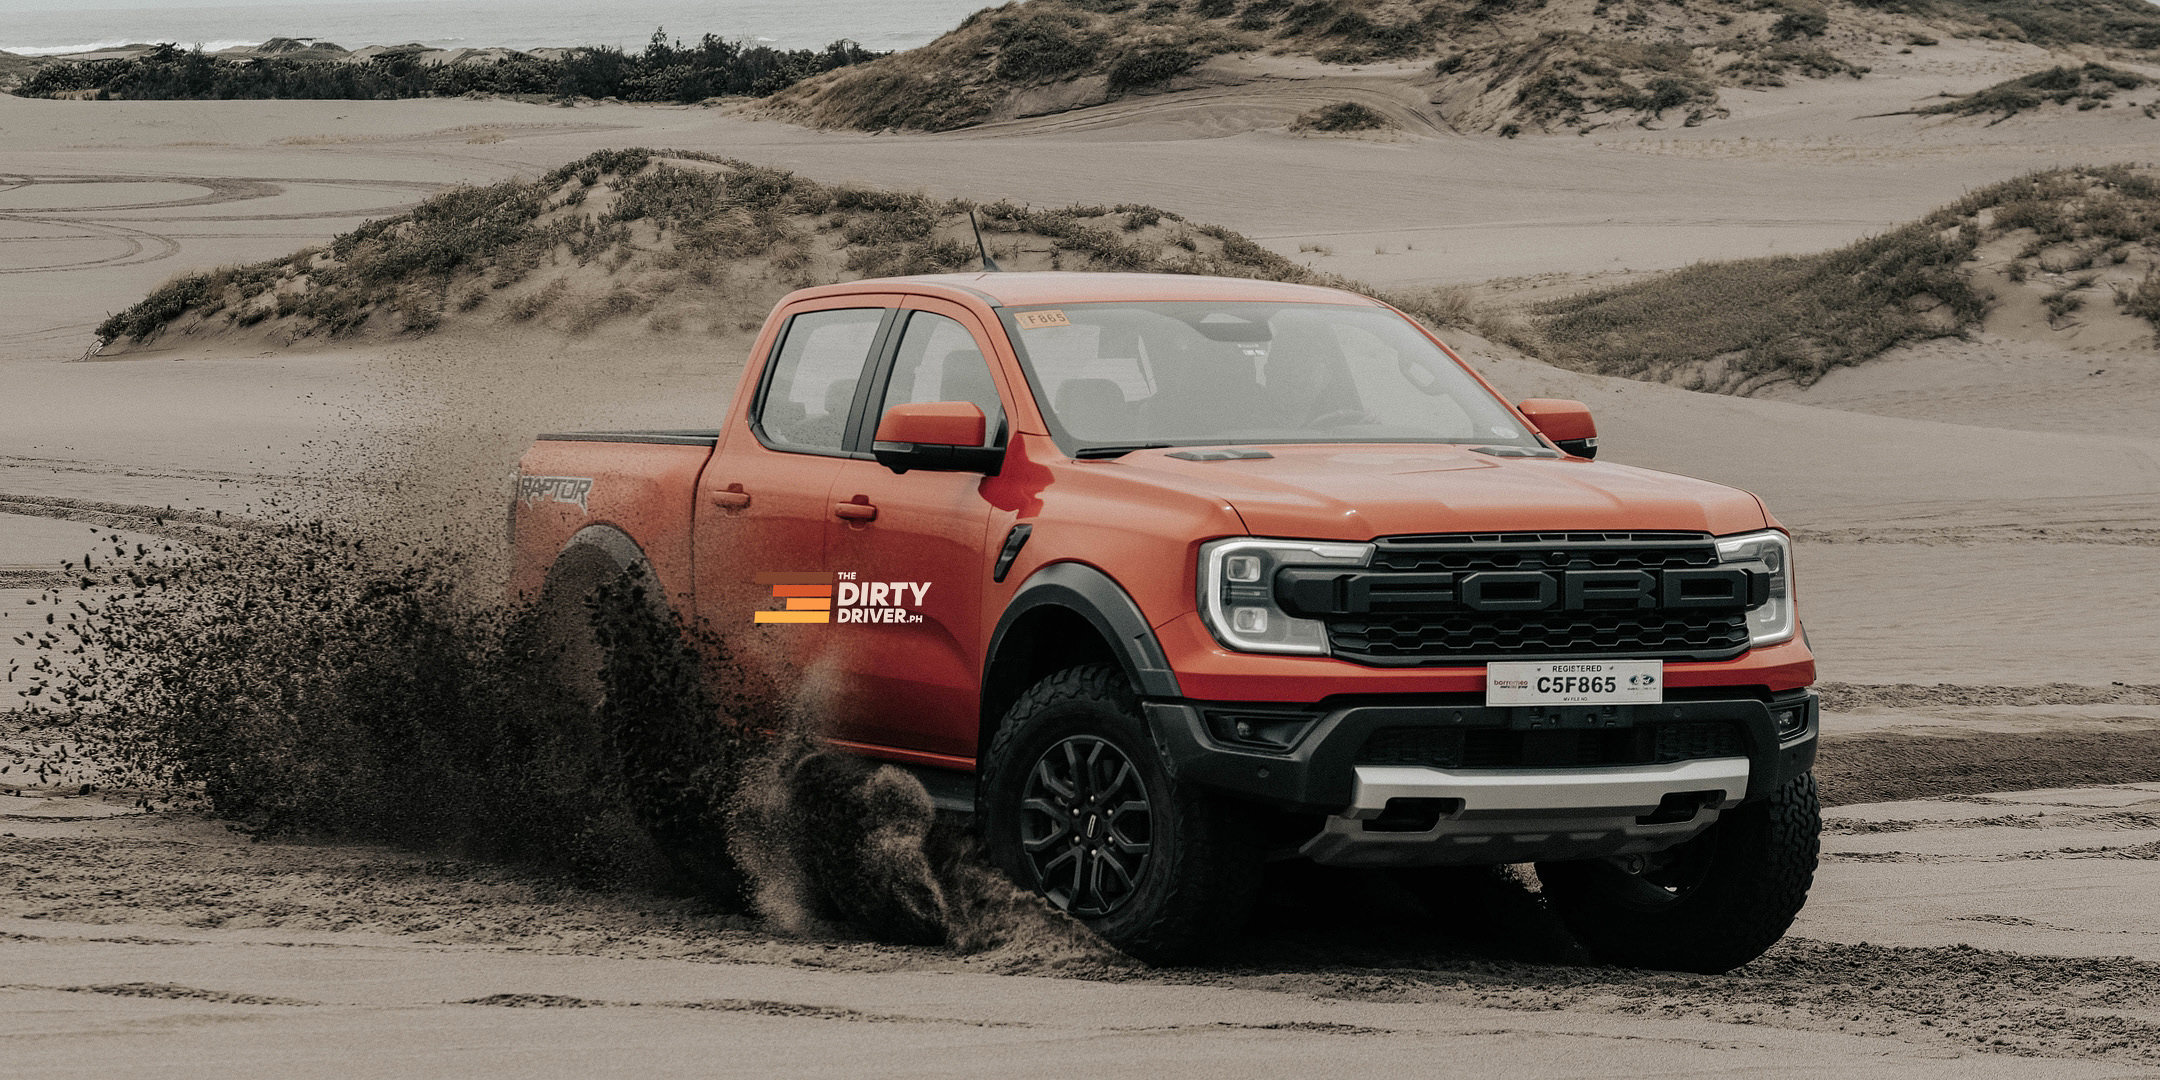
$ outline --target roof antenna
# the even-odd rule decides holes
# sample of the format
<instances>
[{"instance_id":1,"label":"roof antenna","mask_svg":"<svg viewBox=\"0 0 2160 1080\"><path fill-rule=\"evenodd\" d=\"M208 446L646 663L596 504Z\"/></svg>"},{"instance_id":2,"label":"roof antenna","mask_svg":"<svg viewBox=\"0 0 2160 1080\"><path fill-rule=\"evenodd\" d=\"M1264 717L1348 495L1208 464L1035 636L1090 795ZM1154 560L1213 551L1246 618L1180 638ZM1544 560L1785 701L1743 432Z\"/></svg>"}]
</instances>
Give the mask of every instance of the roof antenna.
<instances>
[{"instance_id":1,"label":"roof antenna","mask_svg":"<svg viewBox=\"0 0 2160 1080\"><path fill-rule=\"evenodd\" d=\"M974 209L970 208L968 212L978 247L983 272L1001 272L1001 268L988 252Z\"/></svg>"}]
</instances>

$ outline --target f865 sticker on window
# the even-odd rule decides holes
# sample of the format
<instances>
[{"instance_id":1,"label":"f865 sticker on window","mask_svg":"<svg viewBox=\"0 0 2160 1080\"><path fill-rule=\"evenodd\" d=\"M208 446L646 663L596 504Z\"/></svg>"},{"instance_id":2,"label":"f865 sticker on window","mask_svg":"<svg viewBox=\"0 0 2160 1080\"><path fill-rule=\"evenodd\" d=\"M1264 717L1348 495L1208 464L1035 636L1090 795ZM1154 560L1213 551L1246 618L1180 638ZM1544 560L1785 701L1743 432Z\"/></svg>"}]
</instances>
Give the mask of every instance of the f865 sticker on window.
<instances>
[{"instance_id":1,"label":"f865 sticker on window","mask_svg":"<svg viewBox=\"0 0 2160 1080\"><path fill-rule=\"evenodd\" d=\"M1049 309L1034 311L1020 312L1015 315L1016 322L1022 329L1035 329L1071 326L1071 322L1063 310Z\"/></svg>"}]
</instances>

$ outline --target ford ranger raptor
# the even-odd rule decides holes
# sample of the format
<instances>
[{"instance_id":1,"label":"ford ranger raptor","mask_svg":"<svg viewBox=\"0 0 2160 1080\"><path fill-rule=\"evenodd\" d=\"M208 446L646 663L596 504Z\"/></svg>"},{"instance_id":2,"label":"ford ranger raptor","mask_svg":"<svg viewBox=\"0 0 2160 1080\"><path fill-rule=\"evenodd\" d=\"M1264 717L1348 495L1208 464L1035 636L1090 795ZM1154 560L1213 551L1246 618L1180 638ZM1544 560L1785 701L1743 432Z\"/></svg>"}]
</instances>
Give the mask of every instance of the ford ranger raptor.
<instances>
[{"instance_id":1,"label":"ford ranger raptor","mask_svg":"<svg viewBox=\"0 0 2160 1080\"><path fill-rule=\"evenodd\" d=\"M859 281L791 293L765 322L728 413L715 430L544 434L522 458L512 514L515 591L560 606L625 575L645 575L672 619L727 641L728 662L780 678L814 671L827 692L830 744L914 772L942 806L967 813L999 868L1134 956L1166 962L1193 956L1241 927L1271 859L1369 869L1534 863L1544 901L1595 958L1631 965L1718 973L1748 962L1781 938L1805 900L1818 854L1815 664L1800 628L1790 537L1754 495L1703 481L1599 461L1592 416L1576 401L1506 399L1423 326L1375 299L1327 288L1193 275L981 273Z\"/></svg>"}]
</instances>

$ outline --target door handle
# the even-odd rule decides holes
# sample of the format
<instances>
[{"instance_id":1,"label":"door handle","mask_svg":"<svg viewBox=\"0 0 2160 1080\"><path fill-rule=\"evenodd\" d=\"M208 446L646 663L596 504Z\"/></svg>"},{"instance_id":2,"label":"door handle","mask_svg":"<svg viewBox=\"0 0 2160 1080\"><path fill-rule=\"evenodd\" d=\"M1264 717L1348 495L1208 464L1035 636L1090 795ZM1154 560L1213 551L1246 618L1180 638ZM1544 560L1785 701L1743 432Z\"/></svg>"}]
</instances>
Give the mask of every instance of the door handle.
<instances>
[{"instance_id":1,"label":"door handle","mask_svg":"<svg viewBox=\"0 0 2160 1080\"><path fill-rule=\"evenodd\" d=\"M752 501L751 495L743 489L743 485L735 482L724 489L711 492L711 499L714 504L722 509L735 510L746 508Z\"/></svg>"},{"instance_id":2,"label":"door handle","mask_svg":"<svg viewBox=\"0 0 2160 1080\"><path fill-rule=\"evenodd\" d=\"M842 520L861 523L876 520L878 509L867 501L867 496L858 495L851 501L835 503L834 514Z\"/></svg>"}]
</instances>

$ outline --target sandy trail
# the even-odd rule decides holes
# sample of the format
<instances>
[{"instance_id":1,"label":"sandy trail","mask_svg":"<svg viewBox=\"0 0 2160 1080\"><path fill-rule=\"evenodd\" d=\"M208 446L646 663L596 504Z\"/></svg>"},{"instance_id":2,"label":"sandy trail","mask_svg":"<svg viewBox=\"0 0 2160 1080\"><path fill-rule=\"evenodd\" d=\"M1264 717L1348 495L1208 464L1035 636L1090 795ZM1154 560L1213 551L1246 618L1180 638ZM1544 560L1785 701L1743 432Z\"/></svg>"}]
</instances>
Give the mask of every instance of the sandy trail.
<instances>
[{"instance_id":1,"label":"sandy trail","mask_svg":"<svg viewBox=\"0 0 2160 1080\"><path fill-rule=\"evenodd\" d=\"M1793 937L1744 973L1712 979L1544 965L1554 931L1525 893L1496 898L1496 917L1453 927L1399 906L1355 930L1307 917L1258 937L1226 967L1156 972L1009 949L980 955L777 938L686 901L638 893L594 893L473 864L351 844L257 843L189 813L118 816L94 799L0 799L0 951L6 955L0 1042L11 1069L37 1075L132 1075L122 1063L182 1076L320 1073L506 1075L593 1073L1008 1075L1016 1062L1076 1052L1113 1076L1176 1068L1211 1077L1355 1067L1402 1070L1462 1054L1506 1063L1513 1075L1570 1076L1759 1071L1777 1061L1855 1076L2131 1076L2153 1068L2160 1009L2154 963L1979 952L1964 943L2011 949L2044 937L2056 956L2154 956L2160 942L2133 922L2154 863L2096 855L2077 862L1985 859L2004 828L2028 844L2150 841L2160 784L2092 792L2027 793L1979 801L1849 807L1834 820L1819 899ZM1930 888L1952 863L1930 863L1888 879L1880 852L1955 859L1956 889ZM2063 909L2065 868L2079 877L2077 910ZM2050 822L2013 827L1977 821L1981 814ZM2109 815L2144 814L2145 826L2109 828Z\"/></svg>"},{"instance_id":2,"label":"sandy trail","mask_svg":"<svg viewBox=\"0 0 2160 1080\"><path fill-rule=\"evenodd\" d=\"M1795 933L1828 941L1931 947L1965 944L1983 948L2090 957L2125 956L2160 963L2160 926L2153 921L2153 897L2160 884L2160 783L2005 793L1841 807L1828 817L1823 871Z\"/></svg>"}]
</instances>

